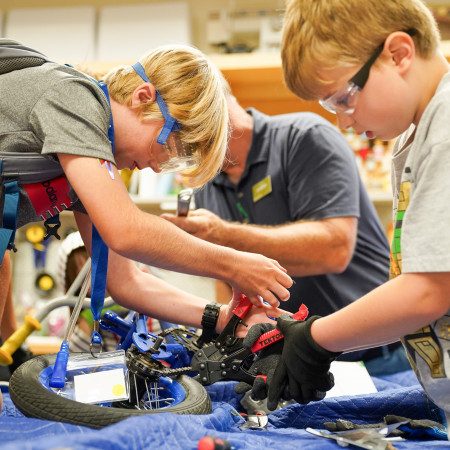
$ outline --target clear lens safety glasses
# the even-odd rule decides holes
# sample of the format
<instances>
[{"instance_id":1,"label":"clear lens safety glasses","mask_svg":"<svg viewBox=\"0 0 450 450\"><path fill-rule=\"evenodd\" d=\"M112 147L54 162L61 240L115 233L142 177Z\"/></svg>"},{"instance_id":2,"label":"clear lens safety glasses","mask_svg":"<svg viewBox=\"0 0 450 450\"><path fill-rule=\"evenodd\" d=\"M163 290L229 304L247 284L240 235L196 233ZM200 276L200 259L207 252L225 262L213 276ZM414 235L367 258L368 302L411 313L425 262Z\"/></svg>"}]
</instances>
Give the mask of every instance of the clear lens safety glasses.
<instances>
[{"instance_id":1,"label":"clear lens safety glasses","mask_svg":"<svg viewBox=\"0 0 450 450\"><path fill-rule=\"evenodd\" d=\"M184 142L181 140L178 132L171 132L163 146L164 152L164 156L158 158L158 168L161 173L166 173L182 171L198 167L200 162L199 157L196 153L197 147L195 144L191 144Z\"/></svg>"},{"instance_id":2,"label":"clear lens safety glasses","mask_svg":"<svg viewBox=\"0 0 450 450\"><path fill-rule=\"evenodd\" d=\"M352 114L354 113L358 98L361 91L361 88L355 84L350 81L346 86L331 96L323 100L319 100L319 104L325 109L330 112L334 114L339 113Z\"/></svg>"}]
</instances>

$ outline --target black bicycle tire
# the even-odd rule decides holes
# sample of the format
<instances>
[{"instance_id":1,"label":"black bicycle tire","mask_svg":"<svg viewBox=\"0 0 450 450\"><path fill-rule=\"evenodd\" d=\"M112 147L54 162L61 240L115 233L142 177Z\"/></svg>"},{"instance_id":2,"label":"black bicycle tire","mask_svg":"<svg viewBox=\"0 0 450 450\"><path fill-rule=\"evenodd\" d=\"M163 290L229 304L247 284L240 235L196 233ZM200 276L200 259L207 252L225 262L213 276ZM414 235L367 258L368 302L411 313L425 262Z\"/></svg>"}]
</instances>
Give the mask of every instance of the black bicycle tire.
<instances>
[{"instance_id":1,"label":"black bicycle tire","mask_svg":"<svg viewBox=\"0 0 450 450\"><path fill-rule=\"evenodd\" d=\"M56 354L37 356L25 362L14 371L9 382L10 397L16 406L25 416L85 426L92 428L101 428L133 416L162 413L191 414L199 415L210 413L212 409L209 395L201 384L187 375L181 375L176 380L185 392L185 399L179 403L162 409L144 410L115 408L81 403L56 395L40 383L39 376L42 371L49 366L54 364Z\"/></svg>"}]
</instances>

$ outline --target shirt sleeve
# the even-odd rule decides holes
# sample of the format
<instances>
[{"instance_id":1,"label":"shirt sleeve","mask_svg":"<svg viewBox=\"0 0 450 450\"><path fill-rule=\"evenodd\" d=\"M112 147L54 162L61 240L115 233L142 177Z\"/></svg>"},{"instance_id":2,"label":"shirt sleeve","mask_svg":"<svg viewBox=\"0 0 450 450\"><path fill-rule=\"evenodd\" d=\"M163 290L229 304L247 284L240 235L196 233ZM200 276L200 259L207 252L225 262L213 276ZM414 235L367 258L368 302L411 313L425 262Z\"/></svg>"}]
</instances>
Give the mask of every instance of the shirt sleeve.
<instances>
[{"instance_id":1,"label":"shirt sleeve","mask_svg":"<svg viewBox=\"0 0 450 450\"><path fill-rule=\"evenodd\" d=\"M110 120L110 112L109 107L104 105L101 100L102 93L97 86L88 81L70 78L58 82L48 88L38 101L32 111L30 119L30 123L35 133L43 142L42 153L63 153L100 158L114 163L111 147L107 134Z\"/></svg>"},{"instance_id":2,"label":"shirt sleeve","mask_svg":"<svg viewBox=\"0 0 450 450\"><path fill-rule=\"evenodd\" d=\"M316 125L303 132L299 129L292 133L291 138L288 143L286 167L288 175L288 184L289 205L291 216L296 220L320 220L335 217L359 217L359 176L353 152L342 134L331 126Z\"/></svg>"}]
</instances>

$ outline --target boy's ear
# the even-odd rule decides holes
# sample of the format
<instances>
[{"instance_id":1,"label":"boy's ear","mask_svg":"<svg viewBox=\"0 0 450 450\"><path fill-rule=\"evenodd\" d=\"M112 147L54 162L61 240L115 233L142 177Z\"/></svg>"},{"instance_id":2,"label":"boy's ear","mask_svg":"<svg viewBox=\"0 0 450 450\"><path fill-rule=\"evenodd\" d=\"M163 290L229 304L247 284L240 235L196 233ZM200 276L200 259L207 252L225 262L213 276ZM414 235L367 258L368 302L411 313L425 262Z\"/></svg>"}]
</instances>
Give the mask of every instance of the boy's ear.
<instances>
[{"instance_id":1,"label":"boy's ear","mask_svg":"<svg viewBox=\"0 0 450 450\"><path fill-rule=\"evenodd\" d=\"M139 106L146 103L153 102L156 98L156 91L154 87L151 83L146 82L137 87L133 93L131 101L133 106Z\"/></svg>"},{"instance_id":2,"label":"boy's ear","mask_svg":"<svg viewBox=\"0 0 450 450\"><path fill-rule=\"evenodd\" d=\"M390 34L386 40L385 47L390 51L390 57L399 70L400 75L406 73L410 68L415 56L415 45L411 36L403 32L395 32Z\"/></svg>"}]
</instances>

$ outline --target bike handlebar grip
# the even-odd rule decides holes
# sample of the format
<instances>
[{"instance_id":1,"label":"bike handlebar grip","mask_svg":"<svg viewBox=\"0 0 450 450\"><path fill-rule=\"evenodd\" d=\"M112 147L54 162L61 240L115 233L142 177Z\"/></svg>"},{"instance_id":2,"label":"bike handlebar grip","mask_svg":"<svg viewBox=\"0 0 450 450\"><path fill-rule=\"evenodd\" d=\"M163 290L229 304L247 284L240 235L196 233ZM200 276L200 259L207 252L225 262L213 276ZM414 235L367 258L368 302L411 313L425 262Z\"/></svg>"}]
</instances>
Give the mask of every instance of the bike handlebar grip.
<instances>
[{"instance_id":1,"label":"bike handlebar grip","mask_svg":"<svg viewBox=\"0 0 450 450\"><path fill-rule=\"evenodd\" d=\"M12 356L19 347L24 343L26 339L33 331L41 329L41 324L37 320L30 316L24 316L25 323L14 332L4 343L0 348L0 364L8 365L12 364L13 360Z\"/></svg>"},{"instance_id":2,"label":"bike handlebar grip","mask_svg":"<svg viewBox=\"0 0 450 450\"><path fill-rule=\"evenodd\" d=\"M69 356L69 343L65 340L61 345L60 351L58 353L56 358L52 375L51 379L49 383L50 387L55 388L64 388L65 384L65 378L67 369L67 365Z\"/></svg>"}]
</instances>

